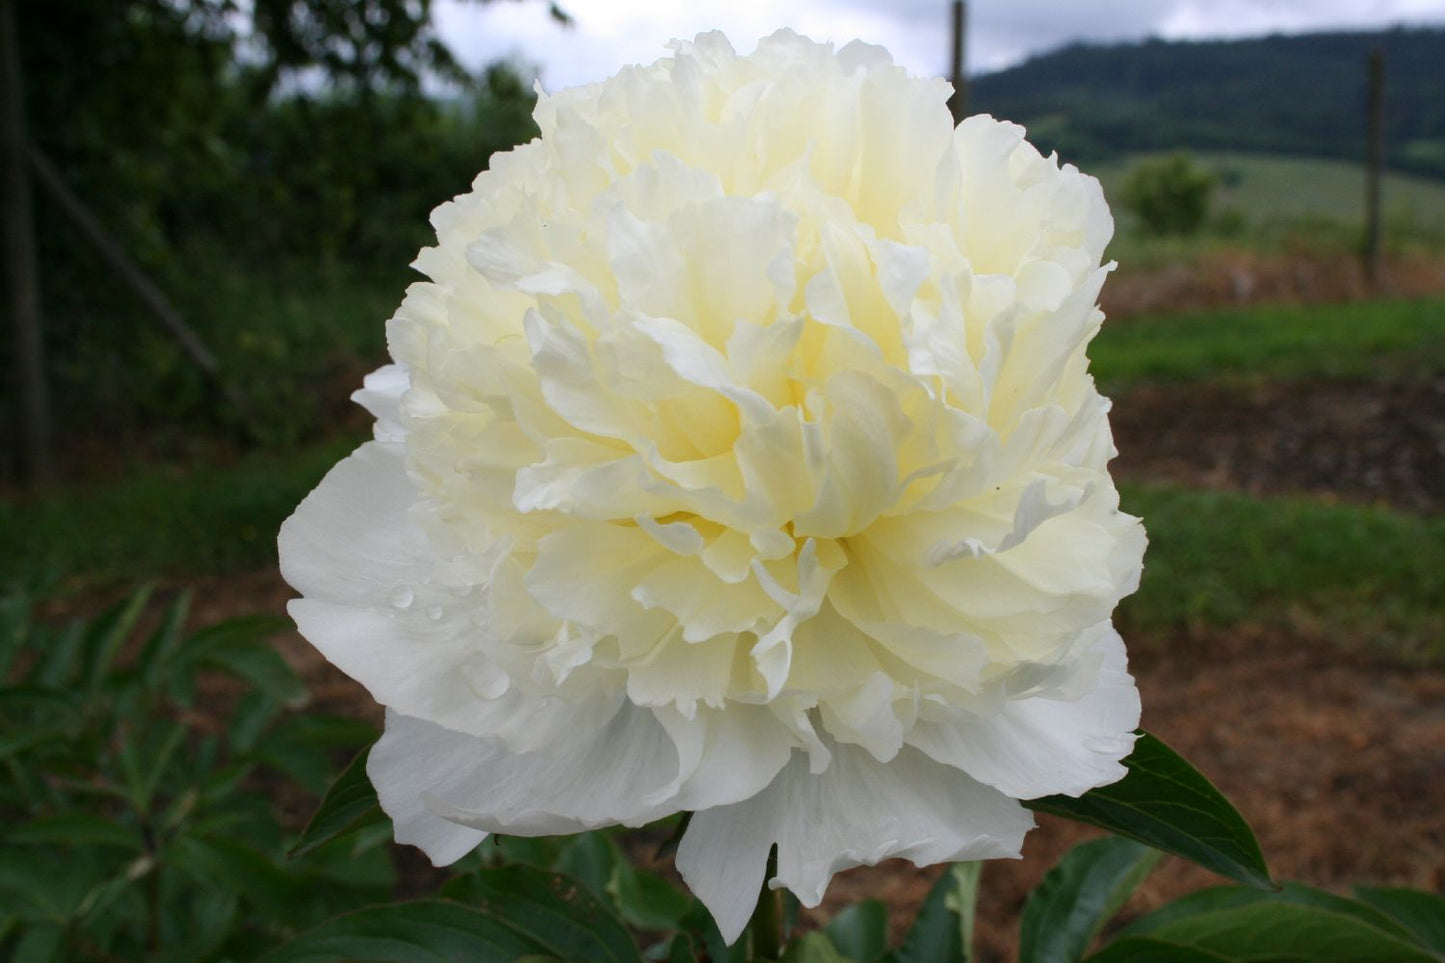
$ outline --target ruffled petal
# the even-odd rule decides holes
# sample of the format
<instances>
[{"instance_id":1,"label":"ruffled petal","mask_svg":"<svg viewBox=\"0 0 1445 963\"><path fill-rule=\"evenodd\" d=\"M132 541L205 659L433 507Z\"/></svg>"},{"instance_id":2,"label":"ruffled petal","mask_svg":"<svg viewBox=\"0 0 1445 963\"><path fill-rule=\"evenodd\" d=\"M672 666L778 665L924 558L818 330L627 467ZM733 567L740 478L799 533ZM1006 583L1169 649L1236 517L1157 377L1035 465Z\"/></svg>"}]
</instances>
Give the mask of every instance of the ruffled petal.
<instances>
[{"instance_id":1,"label":"ruffled petal","mask_svg":"<svg viewBox=\"0 0 1445 963\"><path fill-rule=\"evenodd\" d=\"M908 739L910 743L940 762L953 766L1015 798L1030 799L1052 794L1077 796L1094 787L1112 783L1126 775L1121 762L1132 749L1140 714L1140 699L1132 676L1128 673L1124 642L1108 622L1091 628L1079 645L1098 669L1095 678L1072 678L1073 685L1061 692L1023 692L1005 702L1000 713L983 717L960 710L939 710L939 718L921 717Z\"/></svg>"},{"instance_id":2,"label":"ruffled petal","mask_svg":"<svg viewBox=\"0 0 1445 963\"><path fill-rule=\"evenodd\" d=\"M1013 799L907 747L885 764L858 746L834 745L830 765L821 775L810 774L806 755L797 754L766 790L742 802L695 813L677 852L676 865L693 892L707 905L729 943L739 936L756 902L757 886L771 845L778 845L778 874L770 885L790 888L805 906L818 906L833 875L850 867L875 864L889 857L904 857L918 864L1018 856L1024 834L1034 825L1031 815Z\"/></svg>"},{"instance_id":3,"label":"ruffled petal","mask_svg":"<svg viewBox=\"0 0 1445 963\"><path fill-rule=\"evenodd\" d=\"M434 818L476 831L527 836L566 834L617 824L639 826L676 811L653 797L675 780L679 761L670 737L649 711L624 705L602 725L536 752L511 752L494 740L478 739L388 710L386 730L368 759L368 773L388 814L405 823L417 841L439 865L445 855L454 859L464 837L435 826ZM421 815L418 799L428 815Z\"/></svg>"}]
</instances>

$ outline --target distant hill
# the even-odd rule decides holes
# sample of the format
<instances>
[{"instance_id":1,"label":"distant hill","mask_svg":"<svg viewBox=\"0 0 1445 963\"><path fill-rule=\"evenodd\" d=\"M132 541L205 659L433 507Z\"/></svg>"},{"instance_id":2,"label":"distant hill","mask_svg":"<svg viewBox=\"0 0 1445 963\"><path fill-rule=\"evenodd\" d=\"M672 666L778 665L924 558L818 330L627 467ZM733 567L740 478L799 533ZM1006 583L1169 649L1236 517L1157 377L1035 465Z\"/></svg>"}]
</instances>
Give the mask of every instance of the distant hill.
<instances>
[{"instance_id":1,"label":"distant hill","mask_svg":"<svg viewBox=\"0 0 1445 963\"><path fill-rule=\"evenodd\" d=\"M1046 151L1056 149L1065 160L1095 162L1130 152L1180 148L1280 153L1359 160L1364 157L1367 56L1376 45L1386 52L1386 163L1397 169L1445 179L1445 29L1397 29L1372 33L1334 33L1209 42L1148 42L1105 46L1075 44L970 82L969 112L988 112L1027 125L1031 140Z\"/></svg>"}]
</instances>

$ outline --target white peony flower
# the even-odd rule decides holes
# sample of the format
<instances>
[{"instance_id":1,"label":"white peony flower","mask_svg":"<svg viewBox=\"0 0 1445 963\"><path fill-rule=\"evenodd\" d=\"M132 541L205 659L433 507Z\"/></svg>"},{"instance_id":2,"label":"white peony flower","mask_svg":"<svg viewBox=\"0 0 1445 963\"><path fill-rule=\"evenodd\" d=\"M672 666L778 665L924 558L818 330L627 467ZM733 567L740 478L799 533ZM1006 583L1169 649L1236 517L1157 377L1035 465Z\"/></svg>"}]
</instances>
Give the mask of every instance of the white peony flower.
<instances>
[{"instance_id":1,"label":"white peony flower","mask_svg":"<svg viewBox=\"0 0 1445 963\"><path fill-rule=\"evenodd\" d=\"M559 834L695 811L676 864L731 942L745 927L776 843L778 885L815 906L834 872L898 855L919 863L1015 856L1033 819L1017 800L1086 790L1121 778L1140 707L1110 611L1137 584L1145 538L1137 520L1121 513L1106 463L1114 453L1103 400L1086 371L1112 222L1097 182L1031 148L1019 127L979 115L953 127L944 82L910 77L879 48L855 42L839 50L781 31L742 57L717 33L674 45L671 58L538 101L539 139L495 158L470 191L433 213L438 242L414 263L431 280L413 284L387 331L394 363L371 375L355 398L377 416L376 438L334 468L281 530L280 556L300 632L387 707L387 727L367 766L400 840L447 864L491 834Z\"/></svg>"}]
</instances>

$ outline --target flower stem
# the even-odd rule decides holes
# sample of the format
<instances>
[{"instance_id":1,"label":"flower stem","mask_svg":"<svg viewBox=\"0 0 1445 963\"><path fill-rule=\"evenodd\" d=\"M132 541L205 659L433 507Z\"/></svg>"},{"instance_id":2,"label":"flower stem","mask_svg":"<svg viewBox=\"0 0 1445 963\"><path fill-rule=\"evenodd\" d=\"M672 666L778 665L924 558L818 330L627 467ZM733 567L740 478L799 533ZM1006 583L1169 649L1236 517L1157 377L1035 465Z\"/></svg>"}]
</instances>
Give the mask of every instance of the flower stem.
<instances>
[{"instance_id":1,"label":"flower stem","mask_svg":"<svg viewBox=\"0 0 1445 963\"><path fill-rule=\"evenodd\" d=\"M770 851L765 875L758 901L749 925L752 936L752 951L750 961L776 961L781 957L783 919L781 891L768 888L768 882L776 875L777 861L777 849L775 844Z\"/></svg>"}]
</instances>

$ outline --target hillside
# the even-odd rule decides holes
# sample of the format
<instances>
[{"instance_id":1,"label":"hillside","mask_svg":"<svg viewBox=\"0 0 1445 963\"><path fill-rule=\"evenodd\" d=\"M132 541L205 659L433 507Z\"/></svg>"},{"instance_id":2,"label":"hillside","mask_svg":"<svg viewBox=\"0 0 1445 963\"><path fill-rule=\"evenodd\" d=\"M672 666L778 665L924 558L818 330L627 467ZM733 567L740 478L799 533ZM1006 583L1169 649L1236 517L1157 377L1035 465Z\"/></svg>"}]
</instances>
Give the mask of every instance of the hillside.
<instances>
[{"instance_id":1,"label":"hillside","mask_svg":"<svg viewBox=\"0 0 1445 963\"><path fill-rule=\"evenodd\" d=\"M1393 168L1445 179L1445 35L1445 29L1398 29L1375 33L1335 33L1205 42L1148 42L1105 46L1075 44L971 82L969 112L986 112L1026 124L1035 143L1072 161L1095 162L1129 152L1176 149L1281 153L1356 160L1364 155L1367 57L1375 45L1385 50L1387 162Z\"/></svg>"}]
</instances>

